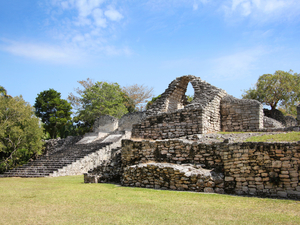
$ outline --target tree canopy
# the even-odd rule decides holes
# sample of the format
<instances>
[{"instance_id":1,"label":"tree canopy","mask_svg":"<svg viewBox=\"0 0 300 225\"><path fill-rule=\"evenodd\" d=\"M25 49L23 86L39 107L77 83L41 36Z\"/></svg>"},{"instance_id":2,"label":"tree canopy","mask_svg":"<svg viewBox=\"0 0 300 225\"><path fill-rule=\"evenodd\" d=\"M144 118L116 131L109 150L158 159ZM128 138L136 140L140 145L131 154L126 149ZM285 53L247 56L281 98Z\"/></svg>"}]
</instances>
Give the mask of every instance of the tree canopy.
<instances>
[{"instance_id":1,"label":"tree canopy","mask_svg":"<svg viewBox=\"0 0 300 225\"><path fill-rule=\"evenodd\" d=\"M124 102L123 93L120 87L117 83L97 82L94 85L84 90L81 95L80 101L81 105L81 110L80 108L77 114L80 121L86 121L92 124L96 118L102 115L110 115L119 118L128 112L127 108L125 107Z\"/></svg>"},{"instance_id":2,"label":"tree canopy","mask_svg":"<svg viewBox=\"0 0 300 225\"><path fill-rule=\"evenodd\" d=\"M129 96L129 97L133 102L134 105L136 109L141 111L142 110L145 108L145 103L147 103L147 99L154 97L153 93L153 89L143 85L133 84L135 85L126 86L121 89Z\"/></svg>"},{"instance_id":3,"label":"tree canopy","mask_svg":"<svg viewBox=\"0 0 300 225\"><path fill-rule=\"evenodd\" d=\"M121 90L121 94L123 95L123 103L129 112L133 112L139 110L143 110L144 108L144 103L146 103L149 98L153 97L153 88L150 88L144 85L142 85L135 84L129 86L121 87L119 86ZM86 80L82 80L77 82L83 87L78 87L74 89L76 94L70 93L68 97L68 101L72 104L74 110L80 110L82 106L82 102L81 100L83 95L85 91L95 85L95 83L92 79L88 78Z\"/></svg>"},{"instance_id":4,"label":"tree canopy","mask_svg":"<svg viewBox=\"0 0 300 225\"><path fill-rule=\"evenodd\" d=\"M45 131L49 133L51 138L56 138L60 132L71 119L71 114L72 114L71 110L72 108L70 103L65 100L61 99L61 94L53 89L49 89L38 94L34 106L36 110L35 115L41 118L44 125Z\"/></svg>"},{"instance_id":5,"label":"tree canopy","mask_svg":"<svg viewBox=\"0 0 300 225\"><path fill-rule=\"evenodd\" d=\"M12 98L13 97L8 98L0 95L0 172L4 172L4 171L25 163L31 158L34 157L42 152L42 142L43 130L40 123L39 119L34 115L34 108L24 101L21 96Z\"/></svg>"},{"instance_id":6,"label":"tree canopy","mask_svg":"<svg viewBox=\"0 0 300 225\"><path fill-rule=\"evenodd\" d=\"M253 99L257 100L266 105L270 106L272 111L273 110L280 105L289 113L295 115L296 106L300 100L300 90L299 86L300 82L300 74L295 73L291 70L288 72L278 70L273 74L264 74L260 76L257 82L254 87L244 91L245 93L241 96L245 99Z\"/></svg>"}]
</instances>

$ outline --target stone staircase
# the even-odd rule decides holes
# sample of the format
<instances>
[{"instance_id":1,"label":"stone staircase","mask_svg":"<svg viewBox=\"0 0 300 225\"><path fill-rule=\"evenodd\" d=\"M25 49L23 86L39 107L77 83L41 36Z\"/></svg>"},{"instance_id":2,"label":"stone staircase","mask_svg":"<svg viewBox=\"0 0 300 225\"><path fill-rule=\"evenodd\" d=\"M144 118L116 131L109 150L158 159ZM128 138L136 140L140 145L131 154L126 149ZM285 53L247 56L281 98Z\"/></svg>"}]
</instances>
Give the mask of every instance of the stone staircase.
<instances>
[{"instance_id":1,"label":"stone staircase","mask_svg":"<svg viewBox=\"0 0 300 225\"><path fill-rule=\"evenodd\" d=\"M8 171L0 175L0 177L45 177L50 176L54 177L59 176L74 175L78 175L86 173L100 165L104 162L110 159L113 151L111 150L121 146L121 140L128 137L128 134L124 133L113 133L108 135L107 135L101 139L97 139L96 141L82 144L77 144L81 142L77 142L76 144L71 143L58 148L46 155L39 158L38 159Z\"/></svg>"},{"instance_id":2,"label":"stone staircase","mask_svg":"<svg viewBox=\"0 0 300 225\"><path fill-rule=\"evenodd\" d=\"M49 176L60 169L62 169L67 166L72 164L88 155L93 153L108 146L113 143L107 142L103 143L91 144L78 145L74 145L63 149L59 151L47 156L43 156L36 160L28 163L24 165L8 171L0 175L2 177L44 177Z\"/></svg>"}]
</instances>

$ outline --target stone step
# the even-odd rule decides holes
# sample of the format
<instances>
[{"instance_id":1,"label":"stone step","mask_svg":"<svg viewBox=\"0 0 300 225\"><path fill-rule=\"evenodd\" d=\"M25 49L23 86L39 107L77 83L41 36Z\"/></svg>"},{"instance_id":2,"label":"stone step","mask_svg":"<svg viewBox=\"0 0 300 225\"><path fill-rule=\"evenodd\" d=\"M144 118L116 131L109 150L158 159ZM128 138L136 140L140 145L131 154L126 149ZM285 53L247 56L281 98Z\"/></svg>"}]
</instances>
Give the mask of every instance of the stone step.
<instances>
[{"instance_id":1,"label":"stone step","mask_svg":"<svg viewBox=\"0 0 300 225\"><path fill-rule=\"evenodd\" d=\"M105 142L107 143L102 143L78 145L77 144L70 146L65 146L64 148L60 149L56 152L53 152L51 155L43 156L37 159L19 167L6 172L0 175L0 177L39 177L48 176L52 173L69 165L70 165L78 160L82 159L86 156L91 154L112 144L112 142Z\"/></svg>"}]
</instances>

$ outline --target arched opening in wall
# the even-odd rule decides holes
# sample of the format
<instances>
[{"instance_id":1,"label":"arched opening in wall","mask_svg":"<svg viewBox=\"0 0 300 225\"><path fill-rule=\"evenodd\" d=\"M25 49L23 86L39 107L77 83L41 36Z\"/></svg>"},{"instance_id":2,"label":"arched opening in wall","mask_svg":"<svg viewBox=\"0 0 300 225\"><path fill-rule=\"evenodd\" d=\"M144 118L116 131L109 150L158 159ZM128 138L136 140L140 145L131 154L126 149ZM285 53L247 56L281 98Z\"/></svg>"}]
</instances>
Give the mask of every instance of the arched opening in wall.
<instances>
[{"instance_id":1,"label":"arched opening in wall","mask_svg":"<svg viewBox=\"0 0 300 225\"><path fill-rule=\"evenodd\" d=\"M185 95L187 96L187 99L188 103L191 103L192 99L193 101L194 95L194 89L191 83L189 81Z\"/></svg>"},{"instance_id":2,"label":"arched opening in wall","mask_svg":"<svg viewBox=\"0 0 300 225\"><path fill-rule=\"evenodd\" d=\"M186 77L182 77L180 81L176 84L172 93L169 97L166 102L166 112L173 112L178 110L184 108L184 106L188 104L188 103L185 93L186 95L187 88L190 81L189 77L185 76Z\"/></svg>"}]
</instances>

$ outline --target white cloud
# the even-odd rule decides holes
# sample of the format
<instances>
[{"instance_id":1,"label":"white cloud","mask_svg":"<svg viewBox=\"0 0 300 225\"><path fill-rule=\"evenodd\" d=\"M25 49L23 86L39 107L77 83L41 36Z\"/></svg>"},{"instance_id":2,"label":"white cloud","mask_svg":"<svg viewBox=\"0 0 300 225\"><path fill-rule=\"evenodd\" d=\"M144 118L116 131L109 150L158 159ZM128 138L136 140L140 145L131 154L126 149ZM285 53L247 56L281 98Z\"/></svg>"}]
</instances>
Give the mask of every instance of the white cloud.
<instances>
[{"instance_id":1,"label":"white cloud","mask_svg":"<svg viewBox=\"0 0 300 225\"><path fill-rule=\"evenodd\" d=\"M55 28L54 34L55 38L60 39L65 43L72 45L76 48L81 48L92 54L98 53L116 55L123 53L128 55L128 51L124 51L121 46L119 50L116 46L112 47L110 42L117 39L118 28L123 24L119 22L125 17L120 12L118 5L115 5L113 0L49 0L51 2L50 9L54 24L50 24Z\"/></svg>"},{"instance_id":2,"label":"white cloud","mask_svg":"<svg viewBox=\"0 0 300 225\"><path fill-rule=\"evenodd\" d=\"M111 7L109 7L108 10L106 10L104 14L111 20L114 21L118 21L122 19L123 17L123 15L118 12L118 11Z\"/></svg>"},{"instance_id":3,"label":"white cloud","mask_svg":"<svg viewBox=\"0 0 300 225\"><path fill-rule=\"evenodd\" d=\"M4 43L0 48L2 50L14 55L22 57L29 58L40 61L45 61L54 63L59 64L66 64L64 63L70 64L78 62L80 59L79 55L73 49L65 47L53 46L53 45L26 43L17 42L9 40L4 40L5 45Z\"/></svg>"},{"instance_id":4,"label":"white cloud","mask_svg":"<svg viewBox=\"0 0 300 225\"><path fill-rule=\"evenodd\" d=\"M103 27L104 29L107 25L106 20L103 16L103 12L100 8L96 8L95 10L94 8L92 15L93 13L93 17L95 21L96 26Z\"/></svg>"},{"instance_id":5,"label":"white cloud","mask_svg":"<svg viewBox=\"0 0 300 225\"><path fill-rule=\"evenodd\" d=\"M260 21L260 22L286 19L290 19L290 15L293 15L293 17L300 14L299 9L300 11L300 1L296 0L225 0L221 5L222 10L228 18L233 18L237 16L246 17L250 17Z\"/></svg>"}]
</instances>

